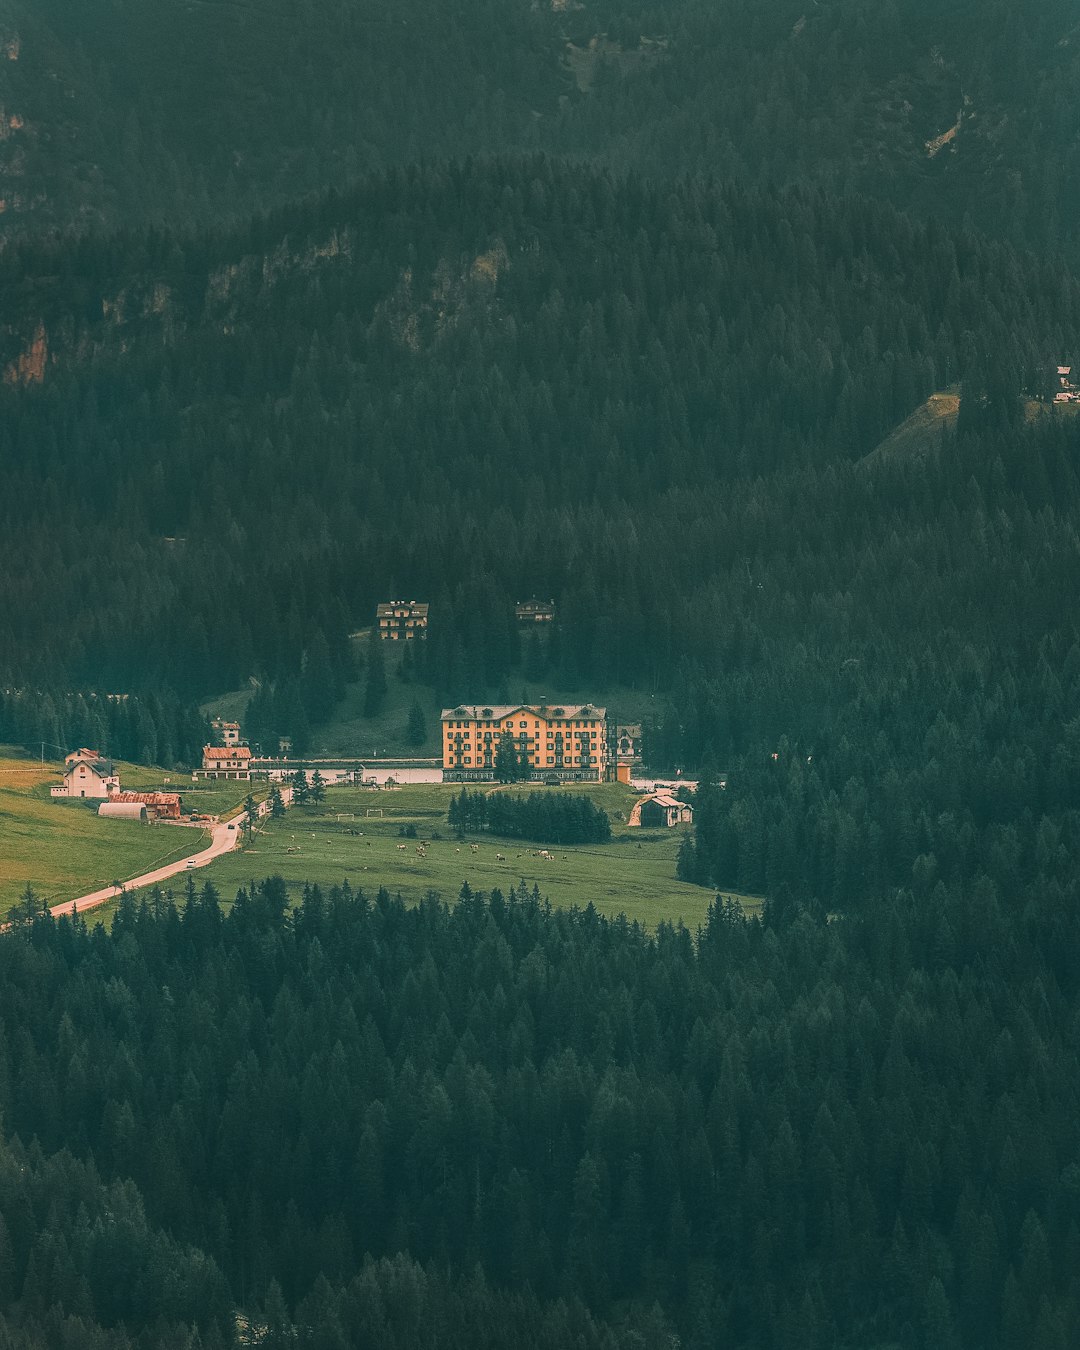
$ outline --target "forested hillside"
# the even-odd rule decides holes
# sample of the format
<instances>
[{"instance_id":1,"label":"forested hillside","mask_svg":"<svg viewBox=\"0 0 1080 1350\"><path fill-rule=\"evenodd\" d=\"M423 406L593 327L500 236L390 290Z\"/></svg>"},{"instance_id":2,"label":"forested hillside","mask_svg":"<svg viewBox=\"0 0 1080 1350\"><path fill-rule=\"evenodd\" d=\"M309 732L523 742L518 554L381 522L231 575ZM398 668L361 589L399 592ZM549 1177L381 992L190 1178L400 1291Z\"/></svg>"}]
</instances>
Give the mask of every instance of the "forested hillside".
<instances>
[{"instance_id":1,"label":"forested hillside","mask_svg":"<svg viewBox=\"0 0 1080 1350\"><path fill-rule=\"evenodd\" d=\"M758 184L812 183L837 192L861 191L924 214L962 220L1052 251L1076 243L1080 212L1080 24L1072 0L1020 6L1005 0L774 0L585 1L473 0L449 8L429 0L339 4L324 0L9 0L0 13L0 226L5 234L150 221L200 225L241 218L306 192L409 161L539 149L660 176L703 171Z\"/></svg>"},{"instance_id":2,"label":"forested hillside","mask_svg":"<svg viewBox=\"0 0 1080 1350\"><path fill-rule=\"evenodd\" d=\"M999 896L989 884L931 899L897 896L888 923L750 923L717 905L697 945L686 931L642 932L586 913L551 913L525 892L406 909L385 895L308 891L292 922L281 882L245 891L225 918L209 886L180 907L126 902L110 934L46 920L0 946L0 1077L6 1141L0 1151L0 1286L11 1323L48 1326L105 1327L96 1344L184 1345L193 1324L204 1347L232 1345L234 1308L272 1346L664 1347L782 1350L905 1344L921 1350L1063 1350L1080 1336L1075 1270L1080 1243L1079 1108L1075 1042L1077 902L1075 875L1066 891Z\"/></svg>"},{"instance_id":3,"label":"forested hillside","mask_svg":"<svg viewBox=\"0 0 1080 1350\"><path fill-rule=\"evenodd\" d=\"M524 594L558 595L561 637L548 658L568 681L623 680L665 689L683 658L726 670L760 663L751 632L771 604L805 619L817 590L843 592L858 550L888 547L878 526L894 517L909 543L938 508L933 494L864 475L852 465L935 388L965 380L967 474L990 474L992 456L1015 454L1018 399L1080 332L1080 287L1056 268L971 234L952 234L859 199L841 202L801 189L776 194L705 182L663 187L536 159L394 172L223 236L135 232L101 243L19 246L0 262L10 372L33 342L47 349L38 381L15 378L0 390L0 526L18 543L3 572L1 661L8 681L108 688L163 687L193 698L259 676L298 683L312 667L338 683L349 671L346 637L392 591L430 597L433 608L425 671L450 700L498 685L511 660L510 603ZM1045 503L1071 516L1069 434L1052 420L1032 437L1066 495ZM880 594L869 588L844 640L864 642L875 623L904 624L903 613L872 615ZM791 582L768 570L779 549Z\"/></svg>"}]
</instances>

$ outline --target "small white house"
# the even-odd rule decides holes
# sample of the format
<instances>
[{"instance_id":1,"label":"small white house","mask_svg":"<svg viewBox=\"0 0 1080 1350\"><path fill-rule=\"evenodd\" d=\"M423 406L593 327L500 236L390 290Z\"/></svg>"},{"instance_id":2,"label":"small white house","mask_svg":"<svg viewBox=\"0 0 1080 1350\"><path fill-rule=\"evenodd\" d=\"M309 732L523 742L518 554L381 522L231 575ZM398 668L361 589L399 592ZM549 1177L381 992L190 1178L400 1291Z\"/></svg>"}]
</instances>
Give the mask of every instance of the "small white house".
<instances>
[{"instance_id":1,"label":"small white house","mask_svg":"<svg viewBox=\"0 0 1080 1350\"><path fill-rule=\"evenodd\" d=\"M102 757L98 751L83 748L65 757L64 785L52 787L50 791L54 798L107 799L119 790L119 777L115 772L112 762Z\"/></svg>"}]
</instances>

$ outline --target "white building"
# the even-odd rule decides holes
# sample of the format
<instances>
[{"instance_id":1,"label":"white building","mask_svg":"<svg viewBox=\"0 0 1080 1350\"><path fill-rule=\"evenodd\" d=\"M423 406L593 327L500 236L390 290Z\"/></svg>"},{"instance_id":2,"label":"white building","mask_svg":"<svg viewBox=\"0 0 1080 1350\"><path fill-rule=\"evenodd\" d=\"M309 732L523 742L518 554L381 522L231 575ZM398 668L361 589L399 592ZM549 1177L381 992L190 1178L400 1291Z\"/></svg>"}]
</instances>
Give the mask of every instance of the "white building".
<instances>
[{"instance_id":1,"label":"white building","mask_svg":"<svg viewBox=\"0 0 1080 1350\"><path fill-rule=\"evenodd\" d=\"M251 780L251 749L246 746L219 747L205 746L203 750L203 762L201 771L197 769L193 774L193 780L200 778Z\"/></svg>"},{"instance_id":2,"label":"white building","mask_svg":"<svg viewBox=\"0 0 1080 1350\"><path fill-rule=\"evenodd\" d=\"M102 757L98 751L84 748L66 756L63 786L53 786L50 790L52 797L61 798L106 799L119 791L119 778L111 761Z\"/></svg>"}]
</instances>

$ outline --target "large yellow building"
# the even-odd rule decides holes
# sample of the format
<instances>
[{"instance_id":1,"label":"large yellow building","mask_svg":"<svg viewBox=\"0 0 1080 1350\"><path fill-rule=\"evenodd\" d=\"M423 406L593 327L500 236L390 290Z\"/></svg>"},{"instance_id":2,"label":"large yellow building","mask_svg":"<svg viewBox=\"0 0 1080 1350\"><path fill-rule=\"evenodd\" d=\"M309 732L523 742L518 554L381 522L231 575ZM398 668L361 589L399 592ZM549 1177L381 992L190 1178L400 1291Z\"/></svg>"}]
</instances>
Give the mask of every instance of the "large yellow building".
<instances>
[{"instance_id":1,"label":"large yellow building","mask_svg":"<svg viewBox=\"0 0 1080 1350\"><path fill-rule=\"evenodd\" d=\"M496 754L502 737L510 735L519 763L527 759L530 780L597 781L605 780L608 753L605 709L589 705L555 706L508 705L484 707L461 705L441 711L444 781L489 781L494 779Z\"/></svg>"}]
</instances>

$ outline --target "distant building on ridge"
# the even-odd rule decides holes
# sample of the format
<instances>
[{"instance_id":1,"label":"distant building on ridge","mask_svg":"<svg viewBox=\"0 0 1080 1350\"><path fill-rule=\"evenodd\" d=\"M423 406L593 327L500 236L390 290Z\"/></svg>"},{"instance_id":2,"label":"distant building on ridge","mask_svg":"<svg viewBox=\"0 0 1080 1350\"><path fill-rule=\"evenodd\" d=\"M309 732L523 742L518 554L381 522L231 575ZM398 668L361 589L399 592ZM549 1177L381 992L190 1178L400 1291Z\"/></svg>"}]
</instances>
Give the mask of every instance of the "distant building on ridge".
<instances>
[{"instance_id":1,"label":"distant building on ridge","mask_svg":"<svg viewBox=\"0 0 1080 1350\"><path fill-rule=\"evenodd\" d=\"M220 718L215 718L211 723L211 728L222 747L234 747L241 744L240 727L239 723L226 721Z\"/></svg>"},{"instance_id":2,"label":"distant building on ridge","mask_svg":"<svg viewBox=\"0 0 1080 1350\"><path fill-rule=\"evenodd\" d=\"M1054 403L1080 403L1080 386L1073 382L1071 365L1058 365L1057 370L1057 378L1055 386Z\"/></svg>"},{"instance_id":3,"label":"distant building on ridge","mask_svg":"<svg viewBox=\"0 0 1080 1350\"><path fill-rule=\"evenodd\" d=\"M534 598L529 600L518 602L515 606L515 615L518 623L525 626L553 624L556 614L556 608L553 600L542 601Z\"/></svg>"},{"instance_id":4,"label":"distant building on ridge","mask_svg":"<svg viewBox=\"0 0 1080 1350\"><path fill-rule=\"evenodd\" d=\"M404 640L426 637L429 607L428 602L409 601L391 601L380 603L377 607L376 621L380 638L384 640Z\"/></svg>"}]
</instances>

